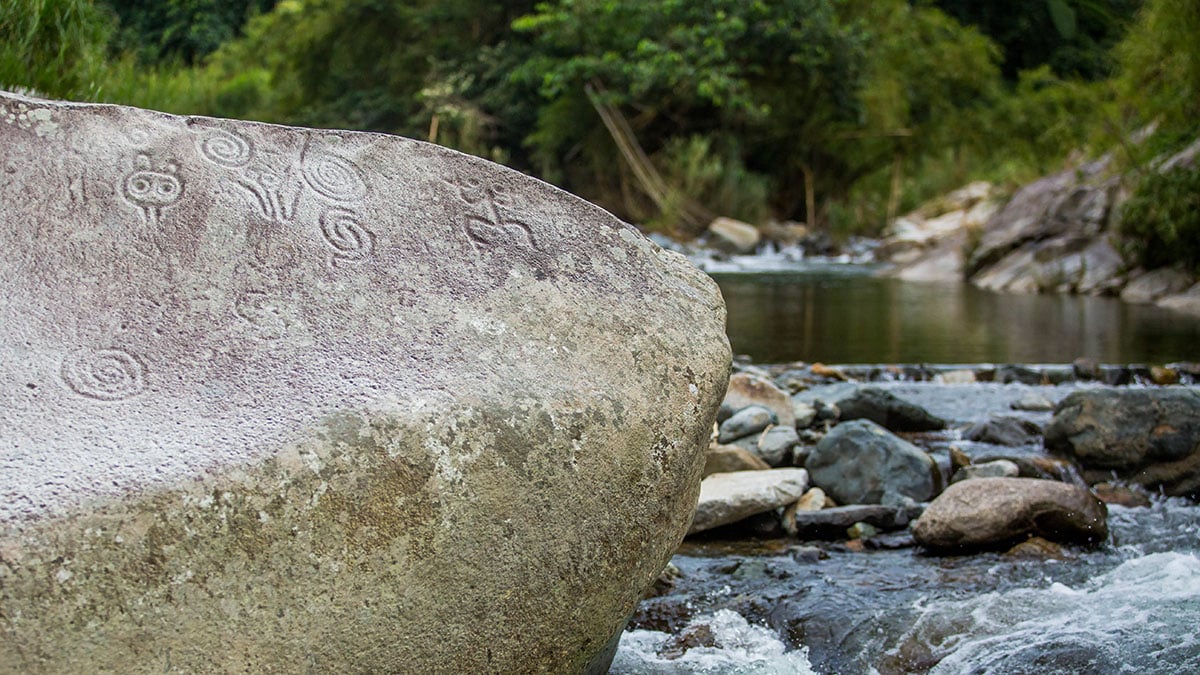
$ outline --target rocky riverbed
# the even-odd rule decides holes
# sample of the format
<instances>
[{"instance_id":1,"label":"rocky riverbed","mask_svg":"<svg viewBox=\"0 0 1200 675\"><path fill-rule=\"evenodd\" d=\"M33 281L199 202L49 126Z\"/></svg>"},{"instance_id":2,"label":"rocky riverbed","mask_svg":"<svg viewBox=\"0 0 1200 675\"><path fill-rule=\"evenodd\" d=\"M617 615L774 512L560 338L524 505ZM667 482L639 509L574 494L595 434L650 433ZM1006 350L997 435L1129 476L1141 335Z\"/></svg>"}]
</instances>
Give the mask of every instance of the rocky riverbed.
<instances>
[{"instance_id":1,"label":"rocky riverbed","mask_svg":"<svg viewBox=\"0 0 1200 675\"><path fill-rule=\"evenodd\" d=\"M1188 622L1200 618L1200 509L1195 505L1200 411L1195 369L1183 363L1157 369L1105 366L1082 361L1066 366L904 367L738 366L718 420L692 532L630 623L614 666L614 672L1112 672L1127 665L1145 672L1180 672L1200 667L1200 647Z\"/></svg>"}]
</instances>

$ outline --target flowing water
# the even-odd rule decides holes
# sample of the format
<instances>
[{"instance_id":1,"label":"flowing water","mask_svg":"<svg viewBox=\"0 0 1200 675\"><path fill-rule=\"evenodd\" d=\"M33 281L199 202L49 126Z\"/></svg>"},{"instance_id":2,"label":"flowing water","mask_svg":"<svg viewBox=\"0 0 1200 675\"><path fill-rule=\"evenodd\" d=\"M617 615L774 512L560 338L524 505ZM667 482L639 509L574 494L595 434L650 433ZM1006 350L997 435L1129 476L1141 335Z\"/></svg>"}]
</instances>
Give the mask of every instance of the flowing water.
<instances>
[{"instance_id":1,"label":"flowing water","mask_svg":"<svg viewBox=\"0 0 1200 675\"><path fill-rule=\"evenodd\" d=\"M936 557L908 548L855 551L839 544L785 540L687 540L672 561L681 574L670 592L642 603L623 636L612 673L856 673L1021 674L1200 673L1200 507L1187 500L1154 498L1150 508L1109 507L1110 539L1094 549L1068 549L1065 560L1017 558L998 553ZM1065 363L1081 355L1111 363L1200 361L1200 320L1107 299L992 294L962 285L913 284L873 278L864 267L810 265L753 274L714 271L729 306L729 333L734 350L759 362L822 361L826 363ZM894 381L881 385L949 420L957 430L994 412L1012 413L1008 404L1031 392L1056 402L1078 385L1042 386L990 383L954 386ZM1044 425L1049 413L1032 413L1025 416Z\"/></svg>"}]
</instances>

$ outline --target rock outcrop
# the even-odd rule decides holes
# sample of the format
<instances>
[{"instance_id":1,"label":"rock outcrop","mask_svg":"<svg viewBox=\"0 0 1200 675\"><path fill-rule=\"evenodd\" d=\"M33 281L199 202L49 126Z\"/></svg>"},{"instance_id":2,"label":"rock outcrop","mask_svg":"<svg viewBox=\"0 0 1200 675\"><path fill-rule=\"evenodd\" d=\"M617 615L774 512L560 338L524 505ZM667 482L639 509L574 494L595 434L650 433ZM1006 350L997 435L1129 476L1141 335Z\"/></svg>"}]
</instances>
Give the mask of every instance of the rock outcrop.
<instances>
[{"instance_id":1,"label":"rock outcrop","mask_svg":"<svg viewBox=\"0 0 1200 675\"><path fill-rule=\"evenodd\" d=\"M1085 481L1095 483L1116 477L1173 496L1200 496L1200 391L1189 388L1166 388L1162 389L1098 389L1073 392L1059 403L1045 431L1045 445L1050 450L1082 465Z\"/></svg>"},{"instance_id":2,"label":"rock outcrop","mask_svg":"<svg viewBox=\"0 0 1200 675\"><path fill-rule=\"evenodd\" d=\"M0 672L256 672L299 669L329 672L603 672L633 604L667 562L692 518L708 436L730 374L723 305L716 286L677 254L665 252L605 212L539 181L440 147L378 134L307 130L104 106L57 103L0 94L0 422Z\"/></svg>"},{"instance_id":3,"label":"rock outcrop","mask_svg":"<svg viewBox=\"0 0 1200 675\"><path fill-rule=\"evenodd\" d=\"M918 544L931 549L952 551L1007 547L1030 536L1038 536L1053 541L1068 543L1097 543L1107 538L1107 510L1103 503L1084 488L1054 481L1025 478L979 478L954 483L938 496L912 525L913 536Z\"/></svg>"}]
</instances>

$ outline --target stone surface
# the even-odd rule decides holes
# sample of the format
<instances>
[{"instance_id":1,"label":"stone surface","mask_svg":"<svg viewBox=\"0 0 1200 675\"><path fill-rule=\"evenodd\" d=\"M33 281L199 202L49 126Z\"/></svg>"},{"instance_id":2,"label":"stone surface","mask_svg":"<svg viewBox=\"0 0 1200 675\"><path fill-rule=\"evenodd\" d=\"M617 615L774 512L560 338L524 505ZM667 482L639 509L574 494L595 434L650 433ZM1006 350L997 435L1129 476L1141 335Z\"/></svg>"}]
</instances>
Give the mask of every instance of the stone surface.
<instances>
[{"instance_id":1,"label":"stone surface","mask_svg":"<svg viewBox=\"0 0 1200 675\"><path fill-rule=\"evenodd\" d=\"M704 477L716 473L725 473L741 471L767 470L772 467L753 453L741 447L730 445L717 445L709 448L705 456Z\"/></svg>"},{"instance_id":2,"label":"stone surface","mask_svg":"<svg viewBox=\"0 0 1200 675\"><path fill-rule=\"evenodd\" d=\"M803 469L776 469L768 471L748 471L710 475L702 480L699 499L692 524L687 534L692 534L736 522L752 516L790 505L801 497L808 487L808 473Z\"/></svg>"},{"instance_id":3,"label":"stone surface","mask_svg":"<svg viewBox=\"0 0 1200 675\"><path fill-rule=\"evenodd\" d=\"M1195 283L1195 279L1185 272L1172 268L1162 268L1142 274L1130 281L1121 292L1120 297L1123 301L1134 303L1152 303L1162 297L1177 294L1187 290Z\"/></svg>"},{"instance_id":4,"label":"stone surface","mask_svg":"<svg viewBox=\"0 0 1200 675\"><path fill-rule=\"evenodd\" d=\"M1158 299L1156 304L1164 308L1195 316L1200 316L1200 283L1194 285L1184 292L1164 296Z\"/></svg>"},{"instance_id":5,"label":"stone surface","mask_svg":"<svg viewBox=\"0 0 1200 675\"><path fill-rule=\"evenodd\" d=\"M728 253L751 254L755 252L761 240L761 234L755 226L732 218L720 217L713 220L708 227L708 233L713 247Z\"/></svg>"},{"instance_id":6,"label":"stone surface","mask_svg":"<svg viewBox=\"0 0 1200 675\"><path fill-rule=\"evenodd\" d=\"M742 372L731 376L725 399L721 406L735 412L752 405L757 405L768 408L775 413L779 425L794 426L796 422L790 396L768 379L754 374Z\"/></svg>"},{"instance_id":7,"label":"stone surface","mask_svg":"<svg viewBox=\"0 0 1200 675\"><path fill-rule=\"evenodd\" d=\"M762 406L754 405L738 411L719 425L718 443L727 443L759 433L768 427L778 423L778 419L771 410Z\"/></svg>"},{"instance_id":8,"label":"stone surface","mask_svg":"<svg viewBox=\"0 0 1200 675\"><path fill-rule=\"evenodd\" d=\"M963 550L1007 547L1032 535L1056 542L1079 543L1097 543L1107 538L1106 509L1103 503L1084 488L1054 481L1022 478L982 478L953 484L934 500L911 527L917 544L936 550Z\"/></svg>"},{"instance_id":9,"label":"stone surface","mask_svg":"<svg viewBox=\"0 0 1200 675\"><path fill-rule=\"evenodd\" d=\"M1019 446L1028 445L1036 442L1040 439L1042 430L1038 424L1030 420L1017 417L992 415L988 420L973 425L963 433L963 438L969 441L1007 446Z\"/></svg>"},{"instance_id":10,"label":"stone surface","mask_svg":"<svg viewBox=\"0 0 1200 675\"><path fill-rule=\"evenodd\" d=\"M927 431L945 428L945 421L917 406L877 387L861 386L851 383L839 383L815 388L793 396L793 401L812 405L820 402L837 407L839 419L843 421L861 419L868 419L893 431Z\"/></svg>"},{"instance_id":11,"label":"stone surface","mask_svg":"<svg viewBox=\"0 0 1200 675\"><path fill-rule=\"evenodd\" d=\"M709 278L596 207L515 172L432 145L376 134L308 130L92 105L63 104L0 95L0 439L0 672L256 672L305 669L322 672L575 672L602 669L637 598L665 565L690 522L712 420L729 378L720 293Z\"/></svg>"},{"instance_id":12,"label":"stone surface","mask_svg":"<svg viewBox=\"0 0 1200 675\"><path fill-rule=\"evenodd\" d=\"M777 426L767 430L759 436L752 451L772 467L791 466L794 448L800 443L799 435L794 427L786 426Z\"/></svg>"},{"instance_id":13,"label":"stone surface","mask_svg":"<svg viewBox=\"0 0 1200 675\"><path fill-rule=\"evenodd\" d=\"M1155 490L1161 489L1169 496L1200 496L1200 389L1171 387L1160 389L1098 389L1073 392L1059 403L1045 431L1046 448L1080 464L1084 470L1084 478L1090 483L1111 479L1115 473L1118 478Z\"/></svg>"},{"instance_id":14,"label":"stone surface","mask_svg":"<svg viewBox=\"0 0 1200 675\"><path fill-rule=\"evenodd\" d=\"M868 420L856 420L837 425L820 441L809 455L805 464L815 485L820 487L839 504L879 504L888 493L906 496L918 502L926 501L933 495L936 467L933 460L923 451Z\"/></svg>"},{"instance_id":15,"label":"stone surface","mask_svg":"<svg viewBox=\"0 0 1200 675\"><path fill-rule=\"evenodd\" d=\"M1012 478L1019 477L1021 473L1019 466L1010 460L999 459L987 462L965 466L956 471L951 481L956 483L965 480L984 478Z\"/></svg>"},{"instance_id":16,"label":"stone surface","mask_svg":"<svg viewBox=\"0 0 1200 675\"><path fill-rule=\"evenodd\" d=\"M847 539L847 530L857 523L865 523L881 530L892 530L908 526L912 515L907 508L877 505L852 505L824 509L819 511L795 511L791 523L785 522L784 527L795 536L804 539Z\"/></svg>"}]
</instances>

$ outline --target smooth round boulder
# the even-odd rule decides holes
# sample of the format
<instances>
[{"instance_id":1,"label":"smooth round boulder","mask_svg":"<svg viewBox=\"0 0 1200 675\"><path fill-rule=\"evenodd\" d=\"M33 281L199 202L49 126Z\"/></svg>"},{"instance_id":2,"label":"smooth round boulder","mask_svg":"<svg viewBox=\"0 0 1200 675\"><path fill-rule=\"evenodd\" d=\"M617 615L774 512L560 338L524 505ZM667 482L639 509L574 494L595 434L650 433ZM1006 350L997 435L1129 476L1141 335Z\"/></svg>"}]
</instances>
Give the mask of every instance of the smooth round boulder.
<instances>
[{"instance_id":1,"label":"smooth round boulder","mask_svg":"<svg viewBox=\"0 0 1200 675\"><path fill-rule=\"evenodd\" d=\"M920 545L933 550L952 551L1007 548L1031 535L1058 542L1091 544L1103 541L1107 537L1106 506L1085 488L1055 481L1025 478L978 478L954 483L938 496L912 525L914 539Z\"/></svg>"},{"instance_id":2,"label":"smooth round boulder","mask_svg":"<svg viewBox=\"0 0 1200 675\"><path fill-rule=\"evenodd\" d=\"M898 495L920 502L928 500L934 494L936 465L928 454L870 420L855 420L835 426L811 451L805 462L813 483L820 487L838 503L844 505L881 503L887 495Z\"/></svg>"},{"instance_id":3,"label":"smooth round boulder","mask_svg":"<svg viewBox=\"0 0 1200 675\"><path fill-rule=\"evenodd\" d=\"M1171 387L1159 389L1092 389L1073 392L1059 403L1050 422L1045 429L1045 442L1047 449L1082 466L1085 480L1091 484L1111 479L1115 473L1118 478L1173 496L1200 497L1200 389Z\"/></svg>"},{"instance_id":4,"label":"smooth round boulder","mask_svg":"<svg viewBox=\"0 0 1200 675\"><path fill-rule=\"evenodd\" d=\"M0 672L603 672L635 601L667 563L690 522L713 418L728 381L730 362L721 296L712 280L599 208L516 172L433 145L379 134L311 130L0 95L0 492Z\"/></svg>"}]
</instances>

